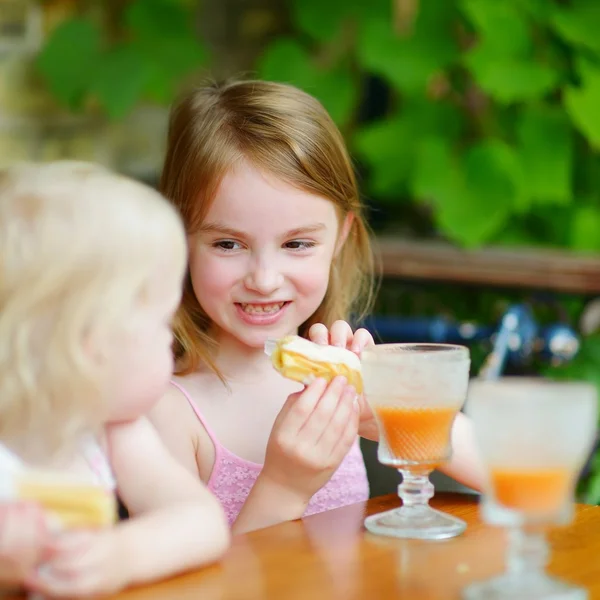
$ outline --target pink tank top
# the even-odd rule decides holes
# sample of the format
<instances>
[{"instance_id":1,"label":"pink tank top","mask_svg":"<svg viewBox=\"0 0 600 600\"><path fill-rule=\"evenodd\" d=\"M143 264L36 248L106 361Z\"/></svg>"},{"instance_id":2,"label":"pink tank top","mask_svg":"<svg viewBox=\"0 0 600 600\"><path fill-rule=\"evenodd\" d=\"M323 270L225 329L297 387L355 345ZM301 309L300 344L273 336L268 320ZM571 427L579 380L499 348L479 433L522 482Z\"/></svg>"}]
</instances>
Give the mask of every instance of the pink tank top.
<instances>
[{"instance_id":1,"label":"pink tank top","mask_svg":"<svg viewBox=\"0 0 600 600\"><path fill-rule=\"evenodd\" d=\"M235 521L261 470L263 465L243 459L221 445L191 397L181 385L172 381L172 385L178 389L185 397L213 443L215 450L215 462L207 485L213 494L218 498L224 509L230 524ZM369 487L364 462L357 439L333 476L311 499L304 514L306 516L366 500L369 496Z\"/></svg>"}]
</instances>

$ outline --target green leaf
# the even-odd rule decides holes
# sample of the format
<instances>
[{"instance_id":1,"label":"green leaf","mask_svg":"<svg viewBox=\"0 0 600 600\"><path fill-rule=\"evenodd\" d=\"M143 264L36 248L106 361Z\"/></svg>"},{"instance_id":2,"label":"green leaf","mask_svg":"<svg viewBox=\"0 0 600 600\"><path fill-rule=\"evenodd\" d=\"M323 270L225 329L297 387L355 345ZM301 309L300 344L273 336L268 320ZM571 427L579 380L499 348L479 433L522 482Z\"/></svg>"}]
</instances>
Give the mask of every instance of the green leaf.
<instances>
[{"instance_id":1,"label":"green leaf","mask_svg":"<svg viewBox=\"0 0 600 600\"><path fill-rule=\"evenodd\" d=\"M342 127L349 121L358 102L359 96L358 88L349 69L340 67L328 73L318 73L311 91L322 103L332 118L338 126Z\"/></svg>"},{"instance_id":2,"label":"green leaf","mask_svg":"<svg viewBox=\"0 0 600 600\"><path fill-rule=\"evenodd\" d=\"M293 0L291 7L291 14L294 24L298 26L300 30L321 42L325 42L330 40L337 35L345 16L348 15L352 7L348 0L328 0L326 3L321 0Z\"/></svg>"},{"instance_id":3,"label":"green leaf","mask_svg":"<svg viewBox=\"0 0 600 600\"><path fill-rule=\"evenodd\" d=\"M74 18L63 21L52 33L37 58L37 68L51 91L58 99L72 109L77 108L81 103L94 72L95 65L100 54L101 40L101 34L99 28L92 21L81 18Z\"/></svg>"},{"instance_id":4,"label":"green leaf","mask_svg":"<svg viewBox=\"0 0 600 600\"><path fill-rule=\"evenodd\" d=\"M405 187L408 176L411 171L414 158L412 151L412 128L404 118L396 117L397 118L376 122L368 125L355 134L354 145L357 151L366 161L370 166L372 170L370 178L370 191L379 196L395 199L400 196Z\"/></svg>"},{"instance_id":5,"label":"green leaf","mask_svg":"<svg viewBox=\"0 0 600 600\"><path fill-rule=\"evenodd\" d=\"M362 0L319 0L292 0L290 10L293 23L304 33L323 43L329 42L339 34L341 26L349 20L360 22L370 16L377 15L389 21L391 16L389 0L374 0L367 3Z\"/></svg>"},{"instance_id":6,"label":"green leaf","mask_svg":"<svg viewBox=\"0 0 600 600\"><path fill-rule=\"evenodd\" d=\"M494 0L462 0L461 5L464 12L473 24L479 36L478 44L464 56L464 63L470 70L480 87L497 101L503 104L536 99L542 97L558 86L558 76L555 70L543 64L537 63L533 58L532 34L527 16L524 12L527 7L518 8L514 2L498 2ZM529 9L535 8L530 0Z\"/></svg>"},{"instance_id":7,"label":"green leaf","mask_svg":"<svg viewBox=\"0 0 600 600\"><path fill-rule=\"evenodd\" d=\"M167 0L136 0L128 3L124 12L124 21L136 38L157 42L163 37L177 37L185 33L193 32L192 12L181 5Z\"/></svg>"},{"instance_id":8,"label":"green leaf","mask_svg":"<svg viewBox=\"0 0 600 600\"><path fill-rule=\"evenodd\" d=\"M450 238L466 246L477 246L489 240L505 225L517 200L520 174L516 157L510 148L501 142L491 140L474 145L469 149L460 162L443 167L451 153L447 149L445 159L439 148L431 154L439 163L432 170L425 165L419 166L423 173L422 183L427 172L434 173L441 179L428 191L433 192L431 199L436 209L435 214L436 221L441 230Z\"/></svg>"},{"instance_id":9,"label":"green leaf","mask_svg":"<svg viewBox=\"0 0 600 600\"><path fill-rule=\"evenodd\" d=\"M518 11L530 17L534 20L541 23L547 23L552 13L554 6L546 0L513 0L513 4Z\"/></svg>"},{"instance_id":10,"label":"green leaf","mask_svg":"<svg viewBox=\"0 0 600 600\"><path fill-rule=\"evenodd\" d=\"M463 0L459 3L463 12L473 25L481 37L481 43L485 44L486 50L486 55L498 58L516 58L528 56L532 46L528 23L522 14L509 2L505 0L500 2L496 0Z\"/></svg>"},{"instance_id":11,"label":"green leaf","mask_svg":"<svg viewBox=\"0 0 600 600\"><path fill-rule=\"evenodd\" d=\"M596 0L576 0L568 3L568 6L563 6L555 8L551 17L551 23L555 30L563 39L569 43L587 48L600 53L600 3Z\"/></svg>"},{"instance_id":12,"label":"green leaf","mask_svg":"<svg viewBox=\"0 0 600 600\"><path fill-rule=\"evenodd\" d=\"M572 178L574 154L572 130L566 117L562 111L554 108L533 109L528 107L521 113L517 124L518 154L519 162L524 174L522 192L528 203L535 202L558 204L568 204L572 199Z\"/></svg>"},{"instance_id":13,"label":"green leaf","mask_svg":"<svg viewBox=\"0 0 600 600\"><path fill-rule=\"evenodd\" d=\"M269 80L286 81L284 80L292 81L300 87L311 84L314 76L314 68L311 62L311 58L303 47L295 40L291 38L279 38L269 45L259 61L258 70L260 77Z\"/></svg>"},{"instance_id":14,"label":"green leaf","mask_svg":"<svg viewBox=\"0 0 600 600\"><path fill-rule=\"evenodd\" d=\"M568 87L564 94L564 106L572 122L595 148L600 149L600 69L581 59L578 63L578 70L583 84L579 87Z\"/></svg>"},{"instance_id":15,"label":"green leaf","mask_svg":"<svg viewBox=\"0 0 600 600\"><path fill-rule=\"evenodd\" d=\"M570 236L570 244L572 249L582 251L592 251L596 252L600 251L600 208L592 206L583 206L577 208L573 214L572 218Z\"/></svg>"},{"instance_id":16,"label":"green leaf","mask_svg":"<svg viewBox=\"0 0 600 600\"><path fill-rule=\"evenodd\" d=\"M313 95L321 101L336 123L343 125L348 121L358 101L358 90L349 70L343 64L330 71L321 70L313 63L312 59L305 49L295 40L288 38L281 38L271 44L261 58L258 64L258 70L260 77L268 80L279 81L293 84Z\"/></svg>"},{"instance_id":17,"label":"green leaf","mask_svg":"<svg viewBox=\"0 0 600 600\"><path fill-rule=\"evenodd\" d=\"M493 98L503 104L508 104L521 101L530 101L544 96L557 87L558 83L558 75L554 69L525 59L500 59L494 60L487 52L486 46L472 51L465 57L465 61L479 85Z\"/></svg>"},{"instance_id":18,"label":"green leaf","mask_svg":"<svg viewBox=\"0 0 600 600\"><path fill-rule=\"evenodd\" d=\"M449 140L457 139L462 132L463 123L459 111L449 103L431 102L420 98L405 101L401 111L396 115L383 121L379 121L362 128L355 136L354 144L358 152L366 161L372 170L370 179L372 192L385 197L397 199L411 178L416 156L424 138L444 136Z\"/></svg>"},{"instance_id":19,"label":"green leaf","mask_svg":"<svg viewBox=\"0 0 600 600\"><path fill-rule=\"evenodd\" d=\"M600 473L595 472L591 477L589 481L586 486L586 491L585 489L583 500L587 503L592 505L596 505L600 504Z\"/></svg>"},{"instance_id":20,"label":"green leaf","mask_svg":"<svg viewBox=\"0 0 600 600\"><path fill-rule=\"evenodd\" d=\"M360 29L357 44L357 54L362 65L370 71L388 78L393 85L406 92L420 92L425 88L432 75L453 63L458 56L458 49L452 35L452 21L453 15L450 2L421 2L412 34L405 36L396 35L390 20L376 16L365 18Z\"/></svg>"},{"instance_id":21,"label":"green leaf","mask_svg":"<svg viewBox=\"0 0 600 600\"><path fill-rule=\"evenodd\" d=\"M180 35L178 38L169 38L163 37L154 44L153 58L153 62L167 74L169 75L171 80L177 80L183 76L195 71L207 62L207 54L206 50L198 40L193 36Z\"/></svg>"},{"instance_id":22,"label":"green leaf","mask_svg":"<svg viewBox=\"0 0 600 600\"><path fill-rule=\"evenodd\" d=\"M125 116L129 111L140 99L147 81L148 72L145 63L135 49L130 46L118 46L103 55L96 66L90 92L96 95L110 117L116 119Z\"/></svg>"},{"instance_id":23,"label":"green leaf","mask_svg":"<svg viewBox=\"0 0 600 600\"><path fill-rule=\"evenodd\" d=\"M152 94L159 97L172 94L175 83L182 77L196 70L207 62L207 52L193 27L193 13L178 2L166 0L134 0L125 10L125 21L131 33L131 43L139 55L145 59L148 85Z\"/></svg>"},{"instance_id":24,"label":"green leaf","mask_svg":"<svg viewBox=\"0 0 600 600\"><path fill-rule=\"evenodd\" d=\"M415 153L415 166L412 178L412 192L417 198L424 199L442 198L447 195L452 196L461 195L464 190L464 184L462 176L452 155L452 151L447 139L440 137L431 136L420 140Z\"/></svg>"}]
</instances>

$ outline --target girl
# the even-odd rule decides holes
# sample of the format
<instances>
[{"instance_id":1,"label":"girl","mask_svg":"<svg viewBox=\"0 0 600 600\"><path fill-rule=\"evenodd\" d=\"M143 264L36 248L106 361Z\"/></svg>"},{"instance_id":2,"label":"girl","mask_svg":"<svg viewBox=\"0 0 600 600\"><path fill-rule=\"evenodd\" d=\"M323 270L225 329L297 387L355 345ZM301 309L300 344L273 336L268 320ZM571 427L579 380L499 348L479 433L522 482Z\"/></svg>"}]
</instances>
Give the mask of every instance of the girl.
<instances>
[{"instance_id":1,"label":"girl","mask_svg":"<svg viewBox=\"0 0 600 600\"><path fill-rule=\"evenodd\" d=\"M175 326L176 377L171 388L153 410L150 417L175 456L192 472L200 477L219 498L236 533L367 499L368 485L356 433L375 439L378 433L370 410L341 377L327 385L320 379L305 388L282 378L271 366L262 349L266 340L297 332L320 343L346 346L358 353L374 340L363 328L353 333L346 321L350 313L363 314L372 296L372 255L352 166L341 135L319 102L294 87L269 82L247 81L203 87L183 98L172 110L161 189L182 215L188 236L189 268ZM470 429L461 415L456 424L456 455L447 471L472 485L479 481L471 455Z\"/></svg>"},{"instance_id":2,"label":"girl","mask_svg":"<svg viewBox=\"0 0 600 600\"><path fill-rule=\"evenodd\" d=\"M0 506L0 572L36 591L53 596L77 596L111 592L128 585L145 582L213 561L222 555L228 545L228 530L222 510L212 495L171 457L144 415L164 391L172 372L170 321L180 299L180 288L186 260L185 238L178 216L159 194L145 186L83 163L59 163L42 166L22 165L0 174L0 442L28 463L76 474L81 478L116 490L134 518L105 530L64 532L50 536L43 512L35 506L9 504Z\"/></svg>"}]
</instances>

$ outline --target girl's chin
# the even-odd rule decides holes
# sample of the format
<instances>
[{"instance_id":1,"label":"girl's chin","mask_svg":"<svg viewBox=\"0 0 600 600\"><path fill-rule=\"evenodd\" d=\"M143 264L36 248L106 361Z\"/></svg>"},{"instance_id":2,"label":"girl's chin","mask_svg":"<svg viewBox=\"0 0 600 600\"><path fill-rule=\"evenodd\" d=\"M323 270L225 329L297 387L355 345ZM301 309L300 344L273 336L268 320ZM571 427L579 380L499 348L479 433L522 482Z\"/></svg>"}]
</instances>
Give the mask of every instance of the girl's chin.
<instances>
[{"instance_id":1,"label":"girl's chin","mask_svg":"<svg viewBox=\"0 0 600 600\"><path fill-rule=\"evenodd\" d=\"M250 349L263 351L266 342L269 340L279 339L286 336L297 332L297 330L279 329L281 330L274 330L270 332L262 332L248 335L236 336L239 342L245 345Z\"/></svg>"}]
</instances>

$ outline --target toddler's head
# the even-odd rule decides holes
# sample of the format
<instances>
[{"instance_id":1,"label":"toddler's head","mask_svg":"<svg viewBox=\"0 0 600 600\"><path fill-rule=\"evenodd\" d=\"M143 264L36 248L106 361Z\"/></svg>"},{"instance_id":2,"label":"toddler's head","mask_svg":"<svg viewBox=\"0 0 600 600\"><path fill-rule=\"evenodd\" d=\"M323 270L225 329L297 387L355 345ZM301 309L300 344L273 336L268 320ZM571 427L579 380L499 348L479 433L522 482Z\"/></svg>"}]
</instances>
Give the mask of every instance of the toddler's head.
<instances>
[{"instance_id":1,"label":"toddler's head","mask_svg":"<svg viewBox=\"0 0 600 600\"><path fill-rule=\"evenodd\" d=\"M328 323L364 312L372 297L372 253L352 165L341 134L321 104L315 98L292 86L262 81L243 81L205 86L183 97L172 109L165 164L160 188L182 214L190 246L190 269L175 327L177 368L181 374L194 370L203 361L210 365L215 339L215 327L238 337L246 345L258 347L264 338L287 333L286 327L305 335L314 322Z\"/></svg>"},{"instance_id":2,"label":"toddler's head","mask_svg":"<svg viewBox=\"0 0 600 600\"><path fill-rule=\"evenodd\" d=\"M144 185L90 164L70 162L16 165L0 172L0 439L24 456L36 460L59 452L76 443L80 435L111 421L128 420L142 415L162 394L172 371L170 319L177 306L185 267L186 239L179 217L159 193Z\"/></svg>"}]
</instances>

